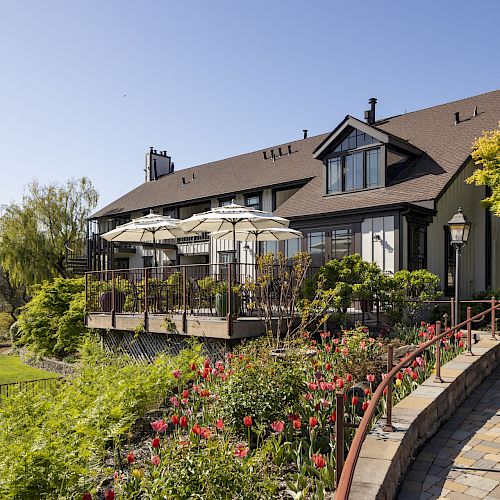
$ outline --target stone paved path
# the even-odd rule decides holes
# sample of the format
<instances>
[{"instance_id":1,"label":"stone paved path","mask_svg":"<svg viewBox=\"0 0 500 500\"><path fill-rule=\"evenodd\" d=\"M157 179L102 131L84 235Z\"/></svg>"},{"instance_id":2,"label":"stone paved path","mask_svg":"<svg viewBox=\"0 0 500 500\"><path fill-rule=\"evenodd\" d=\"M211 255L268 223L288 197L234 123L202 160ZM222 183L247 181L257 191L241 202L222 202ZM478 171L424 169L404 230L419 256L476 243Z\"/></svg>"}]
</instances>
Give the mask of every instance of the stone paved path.
<instances>
[{"instance_id":1,"label":"stone paved path","mask_svg":"<svg viewBox=\"0 0 500 500\"><path fill-rule=\"evenodd\" d=\"M492 499L500 499L500 368L497 368L474 392L463 404L455 414L438 432L420 452L407 475L397 500L421 500L446 498L451 500Z\"/></svg>"}]
</instances>

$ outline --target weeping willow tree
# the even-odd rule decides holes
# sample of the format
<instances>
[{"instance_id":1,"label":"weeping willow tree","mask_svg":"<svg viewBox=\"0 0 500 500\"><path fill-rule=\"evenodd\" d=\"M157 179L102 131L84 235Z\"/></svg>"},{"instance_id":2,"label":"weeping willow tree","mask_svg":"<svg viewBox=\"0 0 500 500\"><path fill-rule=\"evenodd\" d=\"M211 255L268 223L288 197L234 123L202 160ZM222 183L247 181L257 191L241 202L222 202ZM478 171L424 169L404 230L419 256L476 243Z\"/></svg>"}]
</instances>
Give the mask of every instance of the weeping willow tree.
<instances>
[{"instance_id":1,"label":"weeping willow tree","mask_svg":"<svg viewBox=\"0 0 500 500\"><path fill-rule=\"evenodd\" d=\"M22 285L28 288L35 284L57 276L67 277L65 262L68 250L76 252L82 251L85 238L86 220L97 204L98 195L89 178L70 179L63 185L53 183L43 187L36 181L28 185L21 204L13 203L3 207L3 212L0 218L0 262L13 285Z\"/></svg>"}]
</instances>

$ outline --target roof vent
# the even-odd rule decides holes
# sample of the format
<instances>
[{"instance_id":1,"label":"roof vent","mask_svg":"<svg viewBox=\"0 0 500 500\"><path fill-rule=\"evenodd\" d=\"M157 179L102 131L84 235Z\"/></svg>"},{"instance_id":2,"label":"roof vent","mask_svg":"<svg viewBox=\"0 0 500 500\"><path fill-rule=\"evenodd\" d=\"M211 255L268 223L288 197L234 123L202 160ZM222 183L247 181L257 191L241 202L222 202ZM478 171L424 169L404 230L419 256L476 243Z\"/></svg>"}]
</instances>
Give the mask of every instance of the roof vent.
<instances>
[{"instance_id":1,"label":"roof vent","mask_svg":"<svg viewBox=\"0 0 500 500\"><path fill-rule=\"evenodd\" d=\"M282 155L282 148L280 147L279 146L278 151L279 157L283 156Z\"/></svg>"},{"instance_id":2,"label":"roof vent","mask_svg":"<svg viewBox=\"0 0 500 500\"><path fill-rule=\"evenodd\" d=\"M459 112L455 112L454 114L455 118L455 125L459 124L460 122L460 117Z\"/></svg>"},{"instance_id":3,"label":"roof vent","mask_svg":"<svg viewBox=\"0 0 500 500\"><path fill-rule=\"evenodd\" d=\"M184 177L182 177L182 185L185 185L186 183L186 178Z\"/></svg>"},{"instance_id":4,"label":"roof vent","mask_svg":"<svg viewBox=\"0 0 500 500\"><path fill-rule=\"evenodd\" d=\"M267 160L267 152L265 151L263 151L263 157L264 161Z\"/></svg>"},{"instance_id":5,"label":"roof vent","mask_svg":"<svg viewBox=\"0 0 500 500\"><path fill-rule=\"evenodd\" d=\"M376 107L377 99L373 97L368 100L371 107L370 110L366 110L364 114L364 116L368 124L372 124L375 123L376 119Z\"/></svg>"},{"instance_id":6,"label":"roof vent","mask_svg":"<svg viewBox=\"0 0 500 500\"><path fill-rule=\"evenodd\" d=\"M288 154L292 154L291 145L288 145Z\"/></svg>"},{"instance_id":7,"label":"roof vent","mask_svg":"<svg viewBox=\"0 0 500 500\"><path fill-rule=\"evenodd\" d=\"M303 129L303 138L306 139L307 139L308 135L308 129Z\"/></svg>"},{"instance_id":8,"label":"roof vent","mask_svg":"<svg viewBox=\"0 0 500 500\"><path fill-rule=\"evenodd\" d=\"M270 151L272 160L274 161L275 159L274 149L271 149Z\"/></svg>"},{"instance_id":9,"label":"roof vent","mask_svg":"<svg viewBox=\"0 0 500 500\"><path fill-rule=\"evenodd\" d=\"M473 112L473 115L474 117L478 116L478 108L476 105Z\"/></svg>"}]
</instances>

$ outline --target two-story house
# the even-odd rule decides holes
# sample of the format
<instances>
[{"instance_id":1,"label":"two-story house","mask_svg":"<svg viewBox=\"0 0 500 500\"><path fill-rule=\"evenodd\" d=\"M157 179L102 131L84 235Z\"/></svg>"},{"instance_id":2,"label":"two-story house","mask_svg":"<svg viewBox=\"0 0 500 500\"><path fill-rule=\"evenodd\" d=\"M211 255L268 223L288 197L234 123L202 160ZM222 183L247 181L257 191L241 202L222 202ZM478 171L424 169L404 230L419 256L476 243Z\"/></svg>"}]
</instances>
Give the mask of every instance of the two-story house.
<instances>
[{"instance_id":1,"label":"two-story house","mask_svg":"<svg viewBox=\"0 0 500 500\"><path fill-rule=\"evenodd\" d=\"M376 99L370 99L371 108L363 120L348 116L329 133L307 138L307 130L302 139L202 165L176 171L166 152L149 151L146 156L146 178L144 183L94 214L92 218L92 241L89 258L93 268L119 268L151 266L152 248L106 243L97 235L133 218L153 211L182 219L230 201L272 212L291 220L290 226L303 232L304 239L263 245L260 250L275 251L280 248L288 257L300 250L311 251L314 267L356 251L366 260L375 262L385 271L391 273L401 269L428 269L440 277L444 291L450 295L453 288L454 254L449 242L448 222L460 205L472 223L472 232L463 256L463 294L470 297L474 292L500 287L500 221L483 208L480 201L487 194L485 189L466 184L465 180L475 168L470 156L473 140L485 131L497 128L500 118L500 90L380 120L376 115ZM232 242L211 241L209 235L202 234L196 237L161 243L160 264L225 262ZM258 250L254 244L240 244L237 249L238 262L252 262Z\"/></svg>"}]
</instances>

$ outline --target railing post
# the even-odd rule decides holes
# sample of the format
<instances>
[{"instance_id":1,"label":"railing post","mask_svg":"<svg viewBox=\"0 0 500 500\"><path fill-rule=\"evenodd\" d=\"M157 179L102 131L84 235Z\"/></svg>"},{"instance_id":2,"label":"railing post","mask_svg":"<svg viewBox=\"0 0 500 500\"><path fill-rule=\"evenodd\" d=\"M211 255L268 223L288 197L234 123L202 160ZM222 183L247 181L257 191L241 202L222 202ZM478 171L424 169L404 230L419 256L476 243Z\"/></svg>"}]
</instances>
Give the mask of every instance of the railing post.
<instances>
[{"instance_id":1,"label":"railing post","mask_svg":"<svg viewBox=\"0 0 500 500\"><path fill-rule=\"evenodd\" d=\"M466 354L469 355L473 355L472 349L472 345L471 318L471 308L469 305L467 308L467 349L468 349Z\"/></svg>"},{"instance_id":2,"label":"railing post","mask_svg":"<svg viewBox=\"0 0 500 500\"><path fill-rule=\"evenodd\" d=\"M444 329L447 330L448 330L448 315L446 312L444 315Z\"/></svg>"},{"instance_id":3,"label":"railing post","mask_svg":"<svg viewBox=\"0 0 500 500\"><path fill-rule=\"evenodd\" d=\"M336 391L336 418L335 425L336 447L335 456L336 454L336 484L338 487L344 464L344 421L344 391Z\"/></svg>"},{"instance_id":4,"label":"railing post","mask_svg":"<svg viewBox=\"0 0 500 500\"><path fill-rule=\"evenodd\" d=\"M148 271L149 270L145 269L143 270L144 274L144 327L145 331L148 331L148 320L149 298L149 278Z\"/></svg>"},{"instance_id":5,"label":"railing post","mask_svg":"<svg viewBox=\"0 0 500 500\"><path fill-rule=\"evenodd\" d=\"M182 276L183 296L183 300L182 321L182 325L183 331L186 335L187 333L187 309L188 303L187 305L188 300L187 287L187 268L183 266L182 271Z\"/></svg>"},{"instance_id":6,"label":"railing post","mask_svg":"<svg viewBox=\"0 0 500 500\"><path fill-rule=\"evenodd\" d=\"M233 325L232 302L232 279L234 270L233 269L234 263L228 263L227 282L227 295L226 299L227 305L227 328L228 336L231 337L233 333Z\"/></svg>"},{"instance_id":7,"label":"railing post","mask_svg":"<svg viewBox=\"0 0 500 500\"><path fill-rule=\"evenodd\" d=\"M116 304L116 286L115 275L115 271L113 270L111 274L112 280L112 286L111 307L111 322L112 328L116 328L116 318L115 314Z\"/></svg>"},{"instance_id":8,"label":"railing post","mask_svg":"<svg viewBox=\"0 0 500 500\"><path fill-rule=\"evenodd\" d=\"M450 325L452 329L455 325L455 303L454 298L451 298L450 303Z\"/></svg>"},{"instance_id":9,"label":"railing post","mask_svg":"<svg viewBox=\"0 0 500 500\"><path fill-rule=\"evenodd\" d=\"M439 383L443 382L443 381L441 377L441 340L439 340L436 344L436 370L434 382ZM439 336L441 332L441 323L442 322L438 321L436 323L436 327L435 332L436 336ZM446 332L446 328L445 326L445 330Z\"/></svg>"},{"instance_id":10,"label":"railing post","mask_svg":"<svg viewBox=\"0 0 500 500\"><path fill-rule=\"evenodd\" d=\"M496 340L496 308L495 310L496 304L496 300L494 296L492 296L491 301L491 309L492 307L491 314L491 338L492 340Z\"/></svg>"},{"instance_id":11,"label":"railing post","mask_svg":"<svg viewBox=\"0 0 500 500\"><path fill-rule=\"evenodd\" d=\"M379 328L380 320L380 299L381 298L377 297L376 302L376 323L377 329Z\"/></svg>"},{"instance_id":12,"label":"railing post","mask_svg":"<svg viewBox=\"0 0 500 500\"><path fill-rule=\"evenodd\" d=\"M392 396L392 384L393 382L391 377L388 382L386 399L387 403L386 412L386 423L383 429L386 432L393 432L394 428L392 424L392 403L393 405ZM388 375L393 368L394 364L393 360L394 354L394 346L391 344L389 344L387 354L387 373Z\"/></svg>"}]
</instances>

